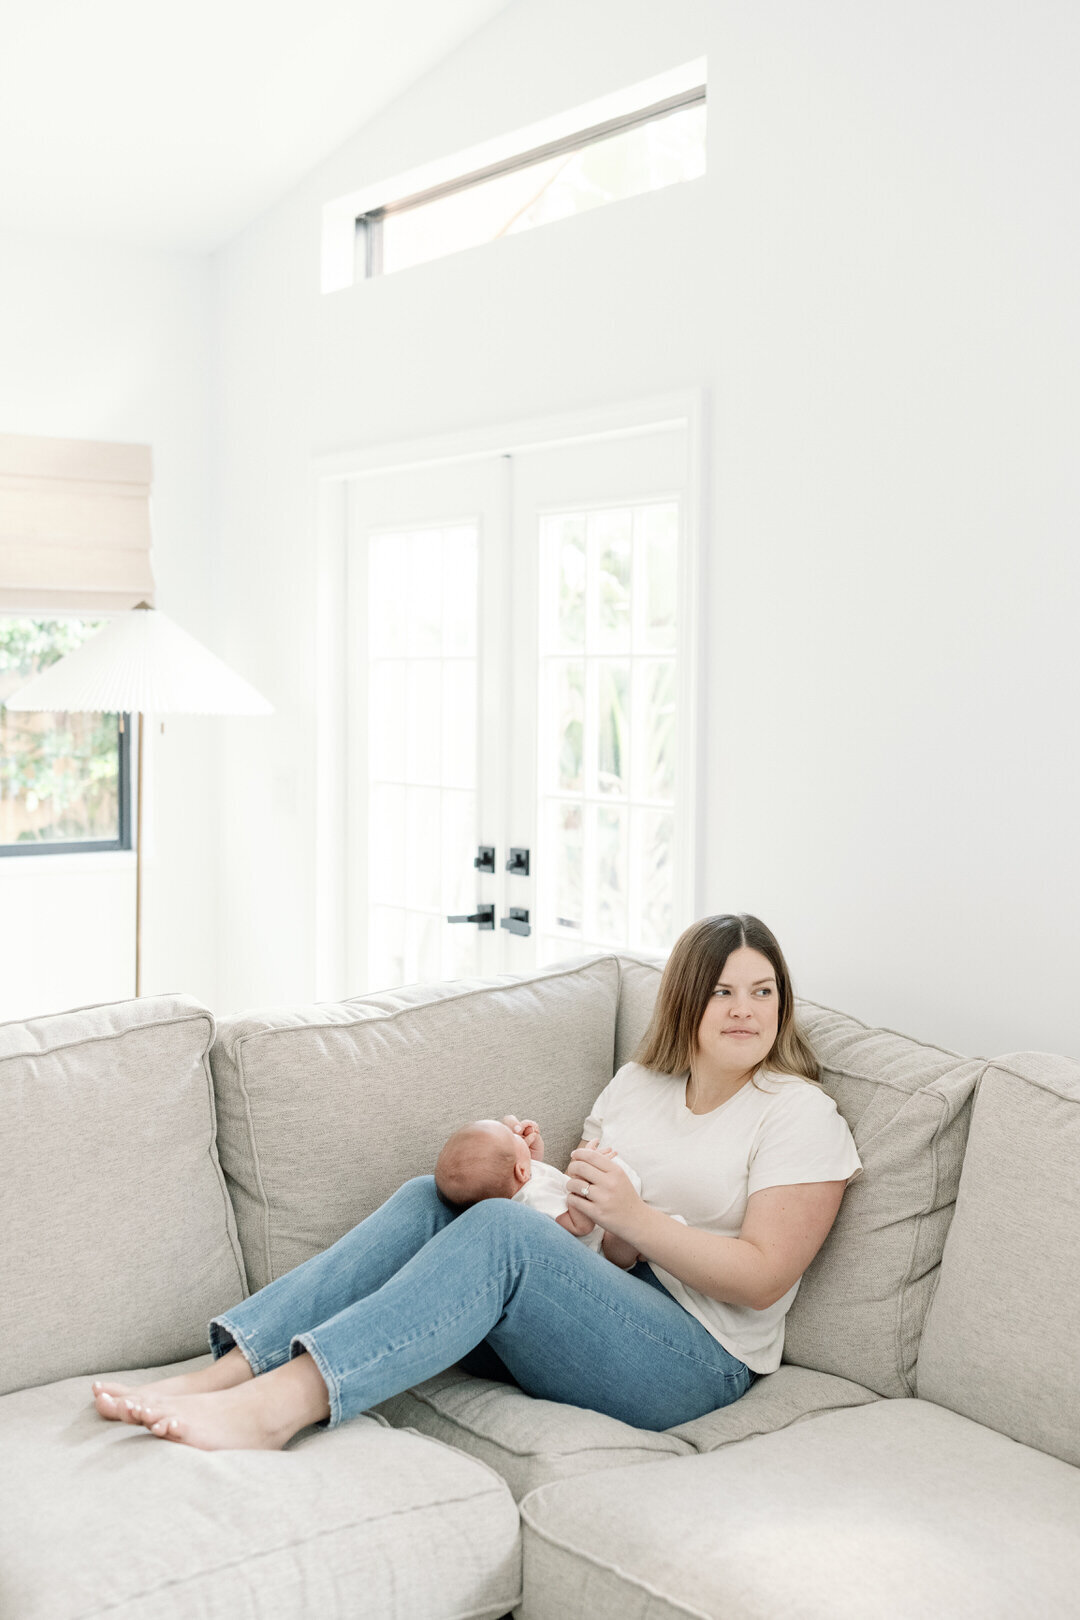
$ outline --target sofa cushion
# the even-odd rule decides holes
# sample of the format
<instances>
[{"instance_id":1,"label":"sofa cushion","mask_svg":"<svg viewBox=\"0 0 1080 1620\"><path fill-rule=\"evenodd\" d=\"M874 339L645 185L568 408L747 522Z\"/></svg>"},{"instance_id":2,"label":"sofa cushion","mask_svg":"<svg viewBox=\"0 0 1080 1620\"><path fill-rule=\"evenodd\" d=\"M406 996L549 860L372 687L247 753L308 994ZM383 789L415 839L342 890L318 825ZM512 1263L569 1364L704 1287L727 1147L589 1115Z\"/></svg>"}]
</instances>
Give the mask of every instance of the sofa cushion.
<instances>
[{"instance_id":1,"label":"sofa cushion","mask_svg":"<svg viewBox=\"0 0 1080 1620\"><path fill-rule=\"evenodd\" d=\"M711 1620L865 1620L866 1616L929 1620L944 1616L976 1620L1074 1620L1080 1575L1080 1472L922 1400L880 1400L701 1456L543 1486L523 1499L525 1597L517 1620L563 1620L569 1613L595 1620L670 1620L688 1615Z\"/></svg>"},{"instance_id":2,"label":"sofa cushion","mask_svg":"<svg viewBox=\"0 0 1080 1620\"><path fill-rule=\"evenodd\" d=\"M984 1064L887 1030L871 1028L850 1017L807 1001L797 1001L797 1019L823 1065L822 1082L852 1130L865 1173L849 1186L832 1232L805 1275L786 1320L785 1360L857 1382L884 1396L912 1395L919 1340L956 1195L973 1090ZM660 965L622 957L617 1058L628 1059L646 1027L660 979Z\"/></svg>"},{"instance_id":3,"label":"sofa cushion","mask_svg":"<svg viewBox=\"0 0 1080 1620\"><path fill-rule=\"evenodd\" d=\"M214 1028L211 1013L187 996L163 996L101 1006L0 1026L0 1180L4 1210L0 1294L11 1330L0 1340L0 1393L78 1373L156 1363L205 1351L207 1321L245 1296L244 1276L234 1218L215 1148L215 1113L208 1058Z\"/></svg>"},{"instance_id":4,"label":"sofa cushion","mask_svg":"<svg viewBox=\"0 0 1080 1620\"><path fill-rule=\"evenodd\" d=\"M453 1368L381 1404L376 1410L396 1427L405 1427L445 1442L487 1463L505 1479L516 1499L542 1483L597 1470L618 1468L659 1459L692 1455L693 1445L676 1434L641 1430L597 1412L529 1396L515 1385L472 1376L460 1368Z\"/></svg>"},{"instance_id":5,"label":"sofa cushion","mask_svg":"<svg viewBox=\"0 0 1080 1620\"><path fill-rule=\"evenodd\" d=\"M792 1362L849 1378L887 1396L912 1395L918 1347L956 1197L974 1089L985 1063L889 1031L869 1027L848 1016L805 1001L798 1003L799 1023L823 1065L822 1083L851 1127L865 1173L848 1187L831 1235L805 1274L786 1321L785 1357Z\"/></svg>"},{"instance_id":6,"label":"sofa cushion","mask_svg":"<svg viewBox=\"0 0 1080 1620\"><path fill-rule=\"evenodd\" d=\"M87 1380L79 1379L9 1395L0 1401L0 1614L25 1620L313 1620L354 1620L362 1614L397 1620L503 1616L519 1597L520 1552L517 1509L503 1482L476 1461L421 1437L394 1432L368 1416L333 1431L306 1430L282 1452L202 1452L155 1439L143 1431L101 1420L90 1405ZM183 1369L176 1366L133 1376L133 1383Z\"/></svg>"},{"instance_id":7,"label":"sofa cushion","mask_svg":"<svg viewBox=\"0 0 1080 1620\"><path fill-rule=\"evenodd\" d=\"M781 1428L831 1410L878 1400L873 1393L847 1381L797 1367L786 1367L756 1381L745 1395L729 1406L664 1432L640 1430L594 1411L530 1397L515 1385L474 1377L457 1366L381 1404L377 1410L395 1426L407 1427L450 1444L486 1462L505 1479L517 1500L542 1483L587 1473L703 1452Z\"/></svg>"},{"instance_id":8,"label":"sofa cushion","mask_svg":"<svg viewBox=\"0 0 1080 1620\"><path fill-rule=\"evenodd\" d=\"M1017 1053L994 1060L980 1080L953 1222L949 1232L937 1290L927 1319L918 1362L919 1394L1073 1464L1080 1465L1080 1063L1046 1053Z\"/></svg>"},{"instance_id":9,"label":"sofa cushion","mask_svg":"<svg viewBox=\"0 0 1080 1620\"><path fill-rule=\"evenodd\" d=\"M219 1147L234 1200L250 1284L256 1289L325 1248L372 1211L409 1177L432 1171L441 1144L452 1129L470 1119L512 1113L540 1120L550 1162L565 1164L593 1101L612 1075L619 963L608 955L512 981L412 988L392 995L221 1020L212 1058L219 1113Z\"/></svg>"}]
</instances>

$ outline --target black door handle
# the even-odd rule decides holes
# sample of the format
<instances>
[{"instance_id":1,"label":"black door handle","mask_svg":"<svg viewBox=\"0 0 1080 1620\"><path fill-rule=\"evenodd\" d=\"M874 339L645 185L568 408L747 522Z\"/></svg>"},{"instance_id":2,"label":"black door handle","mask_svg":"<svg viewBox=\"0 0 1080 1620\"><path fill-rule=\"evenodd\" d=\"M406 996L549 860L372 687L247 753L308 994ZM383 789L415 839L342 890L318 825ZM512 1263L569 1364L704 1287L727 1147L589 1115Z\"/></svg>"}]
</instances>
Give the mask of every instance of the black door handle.
<instances>
[{"instance_id":1,"label":"black door handle","mask_svg":"<svg viewBox=\"0 0 1080 1620\"><path fill-rule=\"evenodd\" d=\"M495 904L479 904L475 913L467 915L451 915L446 918L448 923L475 923L481 931L489 930L493 932L495 925Z\"/></svg>"},{"instance_id":2,"label":"black door handle","mask_svg":"<svg viewBox=\"0 0 1080 1620\"><path fill-rule=\"evenodd\" d=\"M500 920L500 927L518 935L529 936L532 930L529 921L529 913L527 909L511 907L509 916Z\"/></svg>"}]
</instances>

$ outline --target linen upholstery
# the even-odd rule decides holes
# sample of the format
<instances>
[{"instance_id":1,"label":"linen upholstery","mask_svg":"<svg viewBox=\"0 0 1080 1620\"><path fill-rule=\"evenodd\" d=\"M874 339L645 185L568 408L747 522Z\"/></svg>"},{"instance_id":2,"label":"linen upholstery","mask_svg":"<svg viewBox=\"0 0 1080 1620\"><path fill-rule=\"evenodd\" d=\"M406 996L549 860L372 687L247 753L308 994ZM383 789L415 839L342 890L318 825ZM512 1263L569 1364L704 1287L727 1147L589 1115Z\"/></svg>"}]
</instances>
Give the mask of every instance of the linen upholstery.
<instances>
[{"instance_id":1,"label":"linen upholstery","mask_svg":"<svg viewBox=\"0 0 1080 1620\"><path fill-rule=\"evenodd\" d=\"M710 1620L865 1620L869 1616L902 1616L904 1620L1075 1620L1080 1574L1080 1473L924 1400L897 1399L832 1413L750 1442L667 1465L654 1464L540 1487L523 1500L525 1598L516 1620L564 1620L569 1613L604 1620L668 1620L689 1615Z\"/></svg>"},{"instance_id":2,"label":"linen upholstery","mask_svg":"<svg viewBox=\"0 0 1080 1620\"><path fill-rule=\"evenodd\" d=\"M796 1008L800 1025L823 1065L822 1082L852 1130L865 1171L848 1187L830 1237L806 1272L787 1319L785 1360L854 1380L887 1397L915 1393L914 1369L922 1330L955 1201L974 1089L985 1063L886 1030L872 1028L847 1015L801 1000Z\"/></svg>"},{"instance_id":3,"label":"linen upholstery","mask_svg":"<svg viewBox=\"0 0 1080 1620\"><path fill-rule=\"evenodd\" d=\"M13 1620L317 1620L442 1620L497 1620L515 1603L521 1586L517 1508L501 1479L469 1457L366 1417L336 1431L306 1430L282 1452L194 1450L97 1417L85 1378L11 1394L0 1402L0 1614ZM132 1376L132 1383L205 1364L199 1360Z\"/></svg>"},{"instance_id":4,"label":"linen upholstery","mask_svg":"<svg viewBox=\"0 0 1080 1620\"><path fill-rule=\"evenodd\" d=\"M514 1385L473 1377L457 1366L381 1404L376 1410L395 1426L405 1426L468 1452L501 1473L517 1500L541 1484L586 1473L703 1452L798 1422L824 1411L877 1400L872 1393L846 1381L799 1368L785 1367L753 1384L747 1394L726 1407L664 1432L641 1430L594 1411L530 1397Z\"/></svg>"},{"instance_id":5,"label":"linen upholstery","mask_svg":"<svg viewBox=\"0 0 1080 1620\"><path fill-rule=\"evenodd\" d=\"M542 1483L597 1470L616 1469L661 1458L692 1455L692 1444L674 1433L644 1431L597 1412L529 1396L516 1386L476 1377L454 1367L381 1404L376 1410L396 1427L406 1427L449 1444L487 1463L504 1478L517 1500Z\"/></svg>"},{"instance_id":6,"label":"linen upholstery","mask_svg":"<svg viewBox=\"0 0 1080 1620\"><path fill-rule=\"evenodd\" d=\"M432 1171L439 1148L452 1129L476 1117L529 1114L542 1122L548 1161L564 1165L594 1100L612 1075L619 964L612 955L510 981L417 987L372 998L222 1020L211 1057L218 1102L220 1151L234 1202L251 1286L255 1290L325 1248L376 1208L407 1178Z\"/></svg>"},{"instance_id":7,"label":"linen upholstery","mask_svg":"<svg viewBox=\"0 0 1080 1620\"><path fill-rule=\"evenodd\" d=\"M208 1059L214 1028L211 1012L189 997L164 995L0 1025L0 1192L3 1227L0 1292L9 1329L0 1340L0 1393L80 1373L168 1361L205 1350L207 1320L244 1297L245 1282L235 1223L215 1147L215 1111Z\"/></svg>"},{"instance_id":8,"label":"linen upholstery","mask_svg":"<svg viewBox=\"0 0 1080 1620\"><path fill-rule=\"evenodd\" d=\"M995 1059L982 1077L976 1099L954 1219L947 1238L939 1283L926 1323L917 1364L920 1394L1040 1450L1080 1466L1080 1062L1044 1053L1018 1053Z\"/></svg>"}]
</instances>

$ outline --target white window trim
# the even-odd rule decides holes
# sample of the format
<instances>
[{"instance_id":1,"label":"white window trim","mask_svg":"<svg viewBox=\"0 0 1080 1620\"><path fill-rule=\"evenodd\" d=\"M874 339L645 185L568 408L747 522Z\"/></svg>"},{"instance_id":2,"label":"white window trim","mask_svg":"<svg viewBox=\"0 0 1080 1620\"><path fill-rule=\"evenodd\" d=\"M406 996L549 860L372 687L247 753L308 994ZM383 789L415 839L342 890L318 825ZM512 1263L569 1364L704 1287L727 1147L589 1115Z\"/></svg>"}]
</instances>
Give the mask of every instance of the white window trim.
<instances>
[{"instance_id":1,"label":"white window trim","mask_svg":"<svg viewBox=\"0 0 1080 1620\"><path fill-rule=\"evenodd\" d=\"M322 293L330 293L354 285L356 222L363 216L406 199L435 190L483 170L509 163L539 148L568 139L587 129L633 116L661 102L686 93L707 82L707 58L698 59L605 96L360 189L326 203L323 208L322 243Z\"/></svg>"},{"instance_id":2,"label":"white window trim","mask_svg":"<svg viewBox=\"0 0 1080 1620\"><path fill-rule=\"evenodd\" d=\"M310 495L317 559L315 787L316 791L315 978L313 993L316 1000L335 1000L352 992L347 981L347 907L348 847L346 761L348 757L347 702L347 613L348 485L351 480L409 469L649 432L668 426L685 428L688 452L685 540L680 559L679 705L684 718L676 767L681 788L675 835L691 853L686 881L674 899L680 927L704 913L704 889L703 740L705 557L707 498L706 441L708 401L704 389L674 395L373 448L354 449L311 458Z\"/></svg>"}]
</instances>

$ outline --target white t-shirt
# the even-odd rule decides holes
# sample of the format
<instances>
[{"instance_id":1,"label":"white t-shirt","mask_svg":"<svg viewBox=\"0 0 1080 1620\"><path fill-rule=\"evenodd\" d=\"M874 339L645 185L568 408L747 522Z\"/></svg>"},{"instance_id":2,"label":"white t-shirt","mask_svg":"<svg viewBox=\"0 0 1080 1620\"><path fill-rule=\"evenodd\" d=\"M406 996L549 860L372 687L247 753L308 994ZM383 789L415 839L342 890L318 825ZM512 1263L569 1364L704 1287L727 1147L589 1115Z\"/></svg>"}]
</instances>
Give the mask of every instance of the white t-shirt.
<instances>
[{"instance_id":1,"label":"white t-shirt","mask_svg":"<svg viewBox=\"0 0 1080 1620\"><path fill-rule=\"evenodd\" d=\"M567 1194L568 1175L544 1161L533 1161L532 1176L513 1196L512 1200L532 1207L555 1218L568 1211ZM603 1230L594 1224L593 1231L578 1240L594 1251L599 1252L603 1237ZM618 1155L615 1161L628 1176L636 1192L641 1193L641 1181L636 1172Z\"/></svg>"},{"instance_id":2,"label":"white t-shirt","mask_svg":"<svg viewBox=\"0 0 1080 1620\"><path fill-rule=\"evenodd\" d=\"M677 1210L690 1226L734 1238L739 1236L750 1194L771 1186L854 1179L862 1168L849 1128L827 1093L809 1081L762 1068L725 1103L710 1112L695 1116L685 1105L685 1077L664 1076L631 1062L624 1065L597 1099L582 1131L583 1138L600 1138L601 1147L613 1146L633 1162L641 1179L641 1197L650 1206L673 1216ZM785 1316L797 1293L798 1281L779 1301L763 1310L715 1301L653 1264L652 1269L667 1290L732 1354L758 1373L774 1372L782 1360Z\"/></svg>"}]
</instances>

